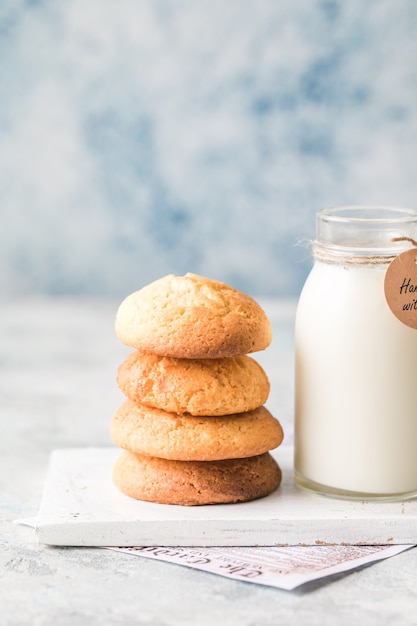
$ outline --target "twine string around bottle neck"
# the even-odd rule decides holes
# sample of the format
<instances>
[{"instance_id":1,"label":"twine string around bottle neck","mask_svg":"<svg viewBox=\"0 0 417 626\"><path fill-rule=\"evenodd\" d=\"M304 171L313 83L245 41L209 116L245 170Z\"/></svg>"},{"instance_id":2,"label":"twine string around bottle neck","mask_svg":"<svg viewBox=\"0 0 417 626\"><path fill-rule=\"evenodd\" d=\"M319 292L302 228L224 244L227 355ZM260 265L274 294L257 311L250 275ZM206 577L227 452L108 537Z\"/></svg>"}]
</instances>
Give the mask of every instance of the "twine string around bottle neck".
<instances>
[{"instance_id":1,"label":"twine string around bottle neck","mask_svg":"<svg viewBox=\"0 0 417 626\"><path fill-rule=\"evenodd\" d=\"M331 264L356 265L387 265L393 261L403 250L399 250L398 252L393 254L379 255L375 254L363 255L359 254L355 255L344 252L336 252L335 249L329 249L322 246L319 242L315 241L313 244L313 255L316 260ZM390 239L392 243L403 242L409 242L413 247L417 248L417 241L410 237L403 236Z\"/></svg>"}]
</instances>

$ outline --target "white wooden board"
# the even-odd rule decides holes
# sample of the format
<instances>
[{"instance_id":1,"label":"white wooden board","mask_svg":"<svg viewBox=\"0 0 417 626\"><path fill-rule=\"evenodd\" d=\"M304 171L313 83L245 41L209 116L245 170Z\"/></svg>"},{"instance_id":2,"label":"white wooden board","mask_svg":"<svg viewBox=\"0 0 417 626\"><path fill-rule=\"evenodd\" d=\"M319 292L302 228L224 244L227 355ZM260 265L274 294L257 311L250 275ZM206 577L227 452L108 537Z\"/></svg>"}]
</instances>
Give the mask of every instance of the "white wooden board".
<instances>
[{"instance_id":1,"label":"white wooden board","mask_svg":"<svg viewBox=\"0 0 417 626\"><path fill-rule=\"evenodd\" d=\"M37 532L39 542L52 545L85 546L252 546L338 544L417 544L417 500L384 503L340 500L310 493L296 486L292 477L293 447L283 445L274 454L284 472L282 486L271 496L249 503L195 507L186 507L156 504L133 500L119 492L111 482L112 465L119 452L117 448L56 449L52 454L38 519Z\"/></svg>"}]
</instances>

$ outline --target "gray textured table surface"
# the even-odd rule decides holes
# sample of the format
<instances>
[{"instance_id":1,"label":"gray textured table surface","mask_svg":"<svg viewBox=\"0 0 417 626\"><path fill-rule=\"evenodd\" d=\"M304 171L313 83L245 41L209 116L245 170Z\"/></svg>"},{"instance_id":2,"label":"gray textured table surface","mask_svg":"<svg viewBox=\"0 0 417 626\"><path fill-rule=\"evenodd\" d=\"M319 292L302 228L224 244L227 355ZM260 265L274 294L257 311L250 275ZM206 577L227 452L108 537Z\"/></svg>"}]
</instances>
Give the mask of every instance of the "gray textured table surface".
<instances>
[{"instance_id":1,"label":"gray textured table surface","mask_svg":"<svg viewBox=\"0 0 417 626\"><path fill-rule=\"evenodd\" d=\"M118 302L56 299L31 299L2 302L0 333L1 483L0 625L58 626L94 624L174 626L221 624L225 626L274 626L278 624L317 625L417 625L417 549L412 549L395 557L349 573L306 585L293 593L224 578L208 573L170 564L96 548L52 548L39 545L32 529L13 524L14 519L36 515L39 506L50 452L54 447L111 446L108 429L112 414L123 398L115 383L115 370L129 350L114 337L113 322ZM272 387L268 408L282 421L287 432L291 432L293 396L292 367L292 329L294 308L292 303L264 302L274 326L274 342L267 351L257 356L269 375Z\"/></svg>"}]
</instances>

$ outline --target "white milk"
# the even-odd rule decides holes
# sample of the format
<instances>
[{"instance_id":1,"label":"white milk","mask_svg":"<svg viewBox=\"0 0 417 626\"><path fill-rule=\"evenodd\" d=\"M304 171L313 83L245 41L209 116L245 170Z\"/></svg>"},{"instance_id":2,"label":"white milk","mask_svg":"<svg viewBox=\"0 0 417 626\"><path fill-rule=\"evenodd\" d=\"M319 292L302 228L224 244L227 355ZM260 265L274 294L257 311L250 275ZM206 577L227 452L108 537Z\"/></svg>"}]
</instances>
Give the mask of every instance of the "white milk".
<instances>
[{"instance_id":1,"label":"white milk","mask_svg":"<svg viewBox=\"0 0 417 626\"><path fill-rule=\"evenodd\" d=\"M319 212L316 217L315 263L300 297L296 323L295 479L300 484L313 490L342 497L385 498L405 498L417 495L417 289L417 211L408 208L372 206L333 207Z\"/></svg>"},{"instance_id":2,"label":"white milk","mask_svg":"<svg viewBox=\"0 0 417 626\"><path fill-rule=\"evenodd\" d=\"M305 486L336 495L392 497L417 493L417 331L400 322L389 309L384 297L384 278L387 265L345 265L316 261L300 297L296 322L296 400L295 423L295 464L296 480Z\"/></svg>"}]
</instances>

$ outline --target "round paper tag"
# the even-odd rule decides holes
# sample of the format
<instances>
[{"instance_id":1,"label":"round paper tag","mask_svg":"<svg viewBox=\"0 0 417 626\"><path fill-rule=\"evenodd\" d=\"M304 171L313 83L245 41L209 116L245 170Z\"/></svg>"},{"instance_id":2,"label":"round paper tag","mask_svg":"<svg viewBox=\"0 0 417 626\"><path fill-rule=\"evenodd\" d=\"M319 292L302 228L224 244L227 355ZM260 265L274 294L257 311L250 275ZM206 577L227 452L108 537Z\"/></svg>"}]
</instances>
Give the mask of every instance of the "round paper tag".
<instances>
[{"instance_id":1,"label":"round paper tag","mask_svg":"<svg viewBox=\"0 0 417 626\"><path fill-rule=\"evenodd\" d=\"M404 324L412 328L417 329L417 248L413 248L398 255L389 265L385 275L384 284L385 297L389 307L396 317Z\"/></svg>"}]
</instances>

